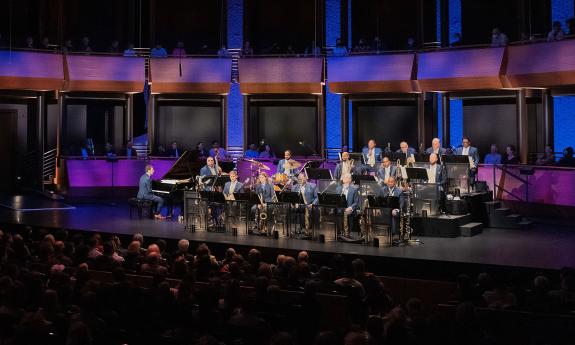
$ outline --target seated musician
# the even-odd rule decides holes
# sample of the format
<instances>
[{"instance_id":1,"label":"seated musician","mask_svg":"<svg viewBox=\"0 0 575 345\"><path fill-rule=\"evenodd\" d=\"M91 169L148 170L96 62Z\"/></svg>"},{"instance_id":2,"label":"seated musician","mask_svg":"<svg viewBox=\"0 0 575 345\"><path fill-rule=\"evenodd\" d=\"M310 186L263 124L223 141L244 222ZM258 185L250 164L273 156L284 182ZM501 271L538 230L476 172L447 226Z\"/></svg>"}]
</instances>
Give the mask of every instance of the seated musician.
<instances>
[{"instance_id":1,"label":"seated musician","mask_svg":"<svg viewBox=\"0 0 575 345\"><path fill-rule=\"evenodd\" d=\"M377 176L379 180L380 180L382 184L386 184L386 181L391 177L395 177L396 175L396 171L397 167L393 166L389 158L390 157L384 156L382 160L381 166L377 172Z\"/></svg>"},{"instance_id":2,"label":"seated musician","mask_svg":"<svg viewBox=\"0 0 575 345\"><path fill-rule=\"evenodd\" d=\"M388 197L398 197L400 205L401 210L405 210L406 205L405 204L405 200L403 196L403 191L401 187L396 186L396 181L394 177L390 176L386 181L384 186L381 188L379 196L387 198ZM397 219L400 215L398 210L392 213L391 223L392 233L395 234L399 233L399 225Z\"/></svg>"},{"instance_id":3,"label":"seated musician","mask_svg":"<svg viewBox=\"0 0 575 345\"><path fill-rule=\"evenodd\" d=\"M299 215L301 227L304 231L304 235L309 235L313 225L313 218L312 214L313 206L318 204L318 195L317 186L312 183L307 181L307 177L304 173L300 173L297 179L298 183L292 186L292 192L299 193L302 198L303 204L297 205L296 210L297 214Z\"/></svg>"},{"instance_id":4,"label":"seated musician","mask_svg":"<svg viewBox=\"0 0 575 345\"><path fill-rule=\"evenodd\" d=\"M479 153L477 148L470 146L471 142L468 137L463 137L462 143L462 147L456 148L456 155L465 155L471 158L470 160L469 181L470 185L474 185L475 181L475 177L477 169L479 162Z\"/></svg>"},{"instance_id":5,"label":"seated musician","mask_svg":"<svg viewBox=\"0 0 575 345\"><path fill-rule=\"evenodd\" d=\"M343 233L340 235L345 239L350 239L350 232L353 230L355 221L360 204L359 192L359 188L353 185L352 184L352 178L351 174L347 173L342 175L342 185L337 186L337 193L344 196L346 199L346 208L339 211L343 213Z\"/></svg>"},{"instance_id":6,"label":"seated musician","mask_svg":"<svg viewBox=\"0 0 575 345\"><path fill-rule=\"evenodd\" d=\"M260 172L257 182L253 191L261 198L261 202L251 207L251 211L252 215L256 214L258 209L262 212L266 212L267 208L266 204L275 201L275 195L274 186L271 182L268 175L264 172ZM257 218L256 223L257 225Z\"/></svg>"},{"instance_id":7,"label":"seated musician","mask_svg":"<svg viewBox=\"0 0 575 345\"><path fill-rule=\"evenodd\" d=\"M145 169L145 173L140 177L139 184L139 188L137 196L138 199L148 200L152 201L155 205L154 212L154 219L165 219L165 217L161 215L161 210L164 204L164 199L158 196L153 194L152 189L152 179L151 177L154 173L154 169L152 165L146 165Z\"/></svg>"},{"instance_id":8,"label":"seated musician","mask_svg":"<svg viewBox=\"0 0 575 345\"><path fill-rule=\"evenodd\" d=\"M395 152L399 153L404 154L406 158L407 159L411 158L414 159L414 155L416 154L416 150L410 147L409 146L407 142L404 141L400 143L400 149L399 149Z\"/></svg>"},{"instance_id":9,"label":"seated musician","mask_svg":"<svg viewBox=\"0 0 575 345\"><path fill-rule=\"evenodd\" d=\"M206 165L200 169L200 175L202 178L206 176L219 176L222 172L221 168L215 165L214 157L209 156L206 161ZM220 216L223 212L223 205L219 203L214 202L210 202L208 206L209 211L210 215L210 222L212 226L219 225L221 220ZM214 183L213 179L204 186L204 191L214 191L213 183Z\"/></svg>"},{"instance_id":10,"label":"seated musician","mask_svg":"<svg viewBox=\"0 0 575 345\"><path fill-rule=\"evenodd\" d=\"M336 180L341 180L342 176L347 173L354 175L358 175L361 174L361 169L350 157L348 152L343 152L341 155L341 161L337 164L334 172L334 176Z\"/></svg>"},{"instance_id":11,"label":"seated musician","mask_svg":"<svg viewBox=\"0 0 575 345\"><path fill-rule=\"evenodd\" d=\"M218 160L225 160L227 155L225 149L221 148L219 142L216 140L215 139L212 143L212 147L209 152L209 154L210 156L216 158L216 156Z\"/></svg>"},{"instance_id":12,"label":"seated musician","mask_svg":"<svg viewBox=\"0 0 575 345\"><path fill-rule=\"evenodd\" d=\"M239 193L243 191L243 184L236 179L238 179L238 175L236 170L232 170L229 174L230 181L225 183L223 190L223 194L227 198L235 193Z\"/></svg>"},{"instance_id":13,"label":"seated musician","mask_svg":"<svg viewBox=\"0 0 575 345\"><path fill-rule=\"evenodd\" d=\"M370 172L375 172L378 166L381 161L381 152L382 152L380 148L376 147L376 143L374 139L370 139L368 142L368 146L363 148L362 152L364 159L365 163L364 170Z\"/></svg>"},{"instance_id":14,"label":"seated musician","mask_svg":"<svg viewBox=\"0 0 575 345\"><path fill-rule=\"evenodd\" d=\"M292 154L290 150L286 150L284 153L284 159L280 160L277 167L277 173L284 174L288 176L289 177L293 176L296 173L295 169L291 169L287 167L292 161Z\"/></svg>"},{"instance_id":15,"label":"seated musician","mask_svg":"<svg viewBox=\"0 0 575 345\"><path fill-rule=\"evenodd\" d=\"M441 147L439 138L434 138L432 141L432 146L426 149L425 153L428 154L434 153L439 155L440 156L445 154L446 150L445 148Z\"/></svg>"},{"instance_id":16,"label":"seated musician","mask_svg":"<svg viewBox=\"0 0 575 345\"><path fill-rule=\"evenodd\" d=\"M198 156L199 158L203 158L208 157L209 153L205 148L204 145L204 143L200 141L200 142L197 143L196 148L197 153L198 151Z\"/></svg>"}]
</instances>

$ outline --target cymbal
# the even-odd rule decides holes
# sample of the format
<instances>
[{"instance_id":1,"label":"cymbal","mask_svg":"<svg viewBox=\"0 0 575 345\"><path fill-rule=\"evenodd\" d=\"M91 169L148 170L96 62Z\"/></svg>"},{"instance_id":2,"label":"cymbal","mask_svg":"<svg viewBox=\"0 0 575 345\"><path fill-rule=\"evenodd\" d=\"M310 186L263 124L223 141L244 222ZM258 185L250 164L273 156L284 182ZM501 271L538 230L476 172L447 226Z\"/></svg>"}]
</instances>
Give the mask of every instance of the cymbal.
<instances>
[{"instance_id":1,"label":"cymbal","mask_svg":"<svg viewBox=\"0 0 575 345\"><path fill-rule=\"evenodd\" d=\"M253 159L244 159L244 161L248 162L252 165L254 165L258 167L258 169L267 170L271 170L271 168L261 162L257 161Z\"/></svg>"},{"instance_id":2,"label":"cymbal","mask_svg":"<svg viewBox=\"0 0 575 345\"><path fill-rule=\"evenodd\" d=\"M290 159L283 165L284 169L288 169L291 170L296 169L302 165L302 164L292 159Z\"/></svg>"}]
</instances>

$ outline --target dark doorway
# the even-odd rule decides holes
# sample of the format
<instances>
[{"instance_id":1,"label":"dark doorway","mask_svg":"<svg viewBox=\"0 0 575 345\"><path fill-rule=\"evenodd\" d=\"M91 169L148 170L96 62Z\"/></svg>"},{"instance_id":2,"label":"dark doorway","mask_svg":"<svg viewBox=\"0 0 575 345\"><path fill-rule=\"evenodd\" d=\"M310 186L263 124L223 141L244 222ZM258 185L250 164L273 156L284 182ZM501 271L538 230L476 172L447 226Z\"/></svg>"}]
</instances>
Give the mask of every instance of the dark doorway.
<instances>
[{"instance_id":1,"label":"dark doorway","mask_svg":"<svg viewBox=\"0 0 575 345\"><path fill-rule=\"evenodd\" d=\"M17 111L0 109L0 122L3 124L0 127L0 162L6 162L0 170L0 192L13 192L15 184L15 174L17 170L17 163L15 158L17 115Z\"/></svg>"}]
</instances>

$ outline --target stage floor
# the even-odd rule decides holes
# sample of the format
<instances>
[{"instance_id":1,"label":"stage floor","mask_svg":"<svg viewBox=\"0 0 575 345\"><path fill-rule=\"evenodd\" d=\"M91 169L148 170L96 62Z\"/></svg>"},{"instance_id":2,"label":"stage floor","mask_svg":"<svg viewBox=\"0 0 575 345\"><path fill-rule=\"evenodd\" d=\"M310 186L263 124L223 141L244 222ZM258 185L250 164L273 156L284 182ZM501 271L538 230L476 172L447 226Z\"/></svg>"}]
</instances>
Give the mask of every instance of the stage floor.
<instances>
[{"instance_id":1,"label":"stage floor","mask_svg":"<svg viewBox=\"0 0 575 345\"><path fill-rule=\"evenodd\" d=\"M529 230L518 230L491 228L485 228L482 234L472 237L442 238L432 238L420 237L424 244L396 247L383 246L375 247L351 243L344 243L333 241L333 231L325 228L326 244L313 241L282 238L275 240L271 238L246 235L242 228L237 237L227 233L215 233L202 231L190 232L185 230L184 225L176 221L130 218L127 204L112 204L102 202L85 204L72 204L75 208L62 210L56 209L24 212L0 207L0 224L14 224L50 228L64 228L77 230L124 234L142 233L146 236L177 239L184 238L195 241L202 241L224 245L251 246L330 253L342 253L346 254L433 261L452 263L524 267L522 268L556 270L564 266L575 266L575 229L571 227L537 223Z\"/></svg>"}]
</instances>

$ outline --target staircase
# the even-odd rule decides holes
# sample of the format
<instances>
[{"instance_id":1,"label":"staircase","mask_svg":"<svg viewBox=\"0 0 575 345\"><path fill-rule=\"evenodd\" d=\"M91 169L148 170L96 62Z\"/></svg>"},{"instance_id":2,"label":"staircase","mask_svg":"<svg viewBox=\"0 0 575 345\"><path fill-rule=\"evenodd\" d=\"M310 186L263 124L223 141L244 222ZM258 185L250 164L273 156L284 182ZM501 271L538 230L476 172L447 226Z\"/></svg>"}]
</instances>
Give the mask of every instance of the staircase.
<instances>
[{"instance_id":1,"label":"staircase","mask_svg":"<svg viewBox=\"0 0 575 345\"><path fill-rule=\"evenodd\" d=\"M532 225L532 221L526 219L519 214L512 213L512 211L510 208L502 207L501 201L490 201L485 203L485 205L488 217L488 226L494 228L517 229L528 229Z\"/></svg>"}]
</instances>

